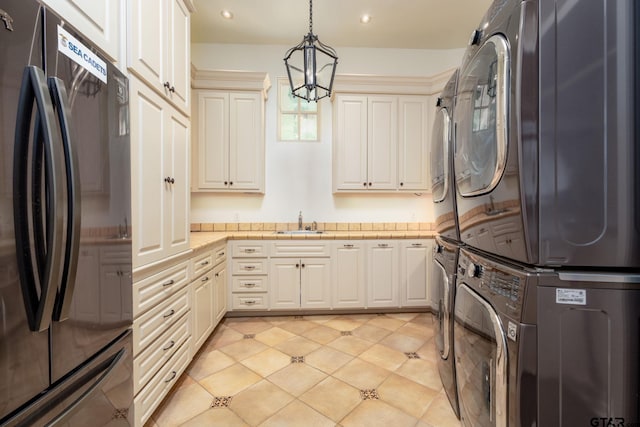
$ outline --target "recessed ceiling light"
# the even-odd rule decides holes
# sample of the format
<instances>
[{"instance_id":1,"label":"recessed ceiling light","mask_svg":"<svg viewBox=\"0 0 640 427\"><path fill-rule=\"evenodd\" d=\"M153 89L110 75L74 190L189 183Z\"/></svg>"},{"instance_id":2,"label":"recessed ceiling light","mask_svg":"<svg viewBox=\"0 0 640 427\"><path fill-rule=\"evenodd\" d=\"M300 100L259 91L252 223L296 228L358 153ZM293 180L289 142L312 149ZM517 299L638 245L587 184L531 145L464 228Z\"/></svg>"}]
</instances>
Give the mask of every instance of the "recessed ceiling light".
<instances>
[{"instance_id":1,"label":"recessed ceiling light","mask_svg":"<svg viewBox=\"0 0 640 427\"><path fill-rule=\"evenodd\" d=\"M221 12L221 16L222 16L226 19L233 19L233 13L227 10L222 10Z\"/></svg>"},{"instance_id":2,"label":"recessed ceiling light","mask_svg":"<svg viewBox=\"0 0 640 427\"><path fill-rule=\"evenodd\" d=\"M371 20L371 16L367 14L365 14L361 16L360 21L362 24L366 24L370 22Z\"/></svg>"}]
</instances>

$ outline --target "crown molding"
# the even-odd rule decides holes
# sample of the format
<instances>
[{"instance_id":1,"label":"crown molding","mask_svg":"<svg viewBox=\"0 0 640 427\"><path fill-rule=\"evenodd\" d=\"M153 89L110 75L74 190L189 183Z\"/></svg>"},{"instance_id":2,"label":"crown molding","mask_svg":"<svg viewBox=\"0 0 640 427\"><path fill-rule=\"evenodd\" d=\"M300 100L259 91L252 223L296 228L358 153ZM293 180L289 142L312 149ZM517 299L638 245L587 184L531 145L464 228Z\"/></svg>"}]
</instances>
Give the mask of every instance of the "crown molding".
<instances>
[{"instance_id":1,"label":"crown molding","mask_svg":"<svg viewBox=\"0 0 640 427\"><path fill-rule=\"evenodd\" d=\"M191 85L192 89L208 89L231 90L242 90L261 91L265 100L267 98L268 92L271 86L271 82L268 73L264 72L239 71L229 70L203 70L197 69L192 63L191 68Z\"/></svg>"},{"instance_id":2,"label":"crown molding","mask_svg":"<svg viewBox=\"0 0 640 427\"><path fill-rule=\"evenodd\" d=\"M379 94L411 94L428 95L439 94L445 86L451 76L454 72L456 68L452 68L443 72L428 77L414 76L393 76L350 74L336 74L333 86L332 93L356 93Z\"/></svg>"}]
</instances>

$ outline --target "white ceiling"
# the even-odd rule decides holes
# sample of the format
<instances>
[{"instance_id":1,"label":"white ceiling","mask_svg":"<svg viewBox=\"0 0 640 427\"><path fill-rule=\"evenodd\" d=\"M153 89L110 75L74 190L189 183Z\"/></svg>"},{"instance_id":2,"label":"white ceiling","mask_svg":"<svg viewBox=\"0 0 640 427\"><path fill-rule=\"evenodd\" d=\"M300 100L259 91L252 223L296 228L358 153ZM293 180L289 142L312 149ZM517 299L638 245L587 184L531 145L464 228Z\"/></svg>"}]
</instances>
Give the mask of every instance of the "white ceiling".
<instances>
[{"instance_id":1,"label":"white ceiling","mask_svg":"<svg viewBox=\"0 0 640 427\"><path fill-rule=\"evenodd\" d=\"M316 0L313 4L313 31L322 42L333 47L363 47L429 49L448 49L465 47L472 31L478 24L492 0ZM309 4L307 0L193 0L196 10L192 17L192 43L219 43L297 45L309 30ZM220 15L223 9L231 11L235 17L231 20L226 20ZM360 23L360 16L365 13L371 15L371 22L365 25Z\"/></svg>"}]
</instances>

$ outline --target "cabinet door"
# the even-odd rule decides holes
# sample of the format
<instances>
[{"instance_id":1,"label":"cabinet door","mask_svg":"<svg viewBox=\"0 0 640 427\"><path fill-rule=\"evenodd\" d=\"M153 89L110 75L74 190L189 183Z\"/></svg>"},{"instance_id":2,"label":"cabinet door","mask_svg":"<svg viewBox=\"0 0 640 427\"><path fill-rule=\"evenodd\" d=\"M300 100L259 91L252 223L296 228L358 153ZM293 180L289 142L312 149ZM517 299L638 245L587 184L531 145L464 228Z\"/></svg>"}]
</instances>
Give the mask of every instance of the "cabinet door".
<instances>
[{"instance_id":1,"label":"cabinet door","mask_svg":"<svg viewBox=\"0 0 640 427\"><path fill-rule=\"evenodd\" d=\"M99 251L97 247L88 247L80 250L78 258L78 266L76 276L76 283L83 283L83 286L79 286L74 290L73 303L70 318L95 325L100 324L100 285L99 281L95 280L95 272L100 270Z\"/></svg>"},{"instance_id":2,"label":"cabinet door","mask_svg":"<svg viewBox=\"0 0 640 427\"><path fill-rule=\"evenodd\" d=\"M205 274L205 275L193 282L193 307L191 312L193 323L194 352L197 351L208 337L213 328L214 283L211 272Z\"/></svg>"},{"instance_id":3,"label":"cabinet door","mask_svg":"<svg viewBox=\"0 0 640 427\"><path fill-rule=\"evenodd\" d=\"M229 177L229 119L228 112L229 96L228 92L203 90L196 92L196 106L194 113L194 121L197 121L197 147L194 151L193 164L194 169L197 173L195 185L199 189L227 189Z\"/></svg>"},{"instance_id":4,"label":"cabinet door","mask_svg":"<svg viewBox=\"0 0 640 427\"><path fill-rule=\"evenodd\" d=\"M169 9L168 16L169 20L170 34L167 56L169 62L167 66L169 70L169 80L172 90L166 92L170 98L178 108L189 115L190 83L190 13L182 0L170 0L168 5Z\"/></svg>"},{"instance_id":5,"label":"cabinet door","mask_svg":"<svg viewBox=\"0 0 640 427\"><path fill-rule=\"evenodd\" d=\"M120 20L121 12L120 8L121 0L41 0L46 6L52 10L64 20L73 26L97 47L101 49L111 61L121 63L120 52L120 37L121 33Z\"/></svg>"},{"instance_id":6,"label":"cabinet door","mask_svg":"<svg viewBox=\"0 0 640 427\"><path fill-rule=\"evenodd\" d=\"M100 288L99 292L100 304L100 323L103 325L116 324L131 319L131 298L127 295L131 295L131 291L130 282L123 279L126 273L120 265L107 265L100 266ZM130 283L128 287L124 287L126 283Z\"/></svg>"},{"instance_id":7,"label":"cabinet door","mask_svg":"<svg viewBox=\"0 0 640 427\"><path fill-rule=\"evenodd\" d=\"M301 261L300 299L302 308L331 308L331 303L330 260L327 258L303 258Z\"/></svg>"},{"instance_id":8,"label":"cabinet door","mask_svg":"<svg viewBox=\"0 0 640 427\"><path fill-rule=\"evenodd\" d=\"M333 308L365 308L365 295L366 291L365 282L365 269L364 248L361 242L354 241L354 242L335 243L332 252L332 296Z\"/></svg>"},{"instance_id":9,"label":"cabinet door","mask_svg":"<svg viewBox=\"0 0 640 427\"><path fill-rule=\"evenodd\" d=\"M371 242L368 249L368 278L367 307L399 307L399 293L398 248L395 241L380 241L378 242Z\"/></svg>"},{"instance_id":10,"label":"cabinet door","mask_svg":"<svg viewBox=\"0 0 640 427\"><path fill-rule=\"evenodd\" d=\"M169 214L165 209L166 185L164 181L164 151L163 146L166 135L165 110L167 106L160 96L133 77L130 81L130 105L132 169L132 202L133 258L134 268L147 263L161 259L164 255L165 245L165 229L164 224Z\"/></svg>"},{"instance_id":11,"label":"cabinet door","mask_svg":"<svg viewBox=\"0 0 640 427\"><path fill-rule=\"evenodd\" d=\"M428 298L428 279L430 275L432 248L432 241L423 240L425 241L408 241L402 243L401 262L401 281L402 307L413 306L427 307L429 303Z\"/></svg>"},{"instance_id":12,"label":"cabinet door","mask_svg":"<svg viewBox=\"0 0 640 427\"><path fill-rule=\"evenodd\" d=\"M429 165L429 135L428 96L400 96L399 101L399 155L398 170L399 180L398 185L400 190L421 191L428 191Z\"/></svg>"},{"instance_id":13,"label":"cabinet door","mask_svg":"<svg viewBox=\"0 0 640 427\"><path fill-rule=\"evenodd\" d=\"M337 95L334 103L335 111L334 119L333 156L333 183L334 191L343 190L366 190L368 186L367 163L367 97L360 95Z\"/></svg>"},{"instance_id":14,"label":"cabinet door","mask_svg":"<svg viewBox=\"0 0 640 427\"><path fill-rule=\"evenodd\" d=\"M226 267L225 263L222 263L213 269L214 276L214 328L226 314L227 308L227 282Z\"/></svg>"},{"instance_id":15,"label":"cabinet door","mask_svg":"<svg viewBox=\"0 0 640 427\"><path fill-rule=\"evenodd\" d=\"M130 69L152 87L158 90L164 90L163 84L168 79L166 51L170 33L167 29L168 22L166 0L131 0L129 1L128 44L129 58L128 65Z\"/></svg>"},{"instance_id":16,"label":"cabinet door","mask_svg":"<svg viewBox=\"0 0 640 427\"><path fill-rule=\"evenodd\" d=\"M368 184L368 190L395 190L397 186L397 140L398 136L397 125L397 96L368 96L368 152L367 156Z\"/></svg>"},{"instance_id":17,"label":"cabinet door","mask_svg":"<svg viewBox=\"0 0 640 427\"><path fill-rule=\"evenodd\" d=\"M190 194L189 171L190 159L189 152L190 142L189 121L183 116L171 107L168 107L165 121L168 128L165 152L165 166L164 170L165 178L170 178L170 183L164 182L164 187L166 192L165 205L166 220L164 224L167 238L165 255L175 254L189 249L190 216Z\"/></svg>"},{"instance_id":18,"label":"cabinet door","mask_svg":"<svg viewBox=\"0 0 640 427\"><path fill-rule=\"evenodd\" d=\"M300 307L300 259L286 258L280 259L271 259L270 262L270 307L272 309L291 309Z\"/></svg>"},{"instance_id":19,"label":"cabinet door","mask_svg":"<svg viewBox=\"0 0 640 427\"><path fill-rule=\"evenodd\" d=\"M264 150L262 97L260 93L254 92L238 93L229 93L229 190L250 190L264 192Z\"/></svg>"}]
</instances>

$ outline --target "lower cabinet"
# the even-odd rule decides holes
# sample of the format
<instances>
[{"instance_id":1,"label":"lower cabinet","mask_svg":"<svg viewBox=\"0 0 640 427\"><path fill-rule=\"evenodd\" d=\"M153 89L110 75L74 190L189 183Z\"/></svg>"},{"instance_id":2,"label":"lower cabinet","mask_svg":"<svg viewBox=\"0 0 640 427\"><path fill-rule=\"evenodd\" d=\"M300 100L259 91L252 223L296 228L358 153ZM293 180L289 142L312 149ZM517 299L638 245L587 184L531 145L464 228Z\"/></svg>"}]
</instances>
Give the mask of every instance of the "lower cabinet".
<instances>
[{"instance_id":1,"label":"lower cabinet","mask_svg":"<svg viewBox=\"0 0 640 427\"><path fill-rule=\"evenodd\" d=\"M334 309L347 308L364 308L366 304L366 281L365 258L365 246L363 241L354 240L352 241L337 241L333 243L331 255L332 259L332 305Z\"/></svg>"},{"instance_id":2,"label":"lower cabinet","mask_svg":"<svg viewBox=\"0 0 640 427\"><path fill-rule=\"evenodd\" d=\"M209 271L201 277L197 279L192 283L193 289L193 295L194 299L192 311L193 321L193 338L194 354L201 346L213 330L214 324L213 320L214 314L214 282Z\"/></svg>"},{"instance_id":3,"label":"lower cabinet","mask_svg":"<svg viewBox=\"0 0 640 427\"><path fill-rule=\"evenodd\" d=\"M433 240L419 239L421 240L402 240L400 246L400 282L401 304L404 307L425 307L429 306L428 292L428 283L431 276L433 245Z\"/></svg>"},{"instance_id":4,"label":"lower cabinet","mask_svg":"<svg viewBox=\"0 0 640 427\"><path fill-rule=\"evenodd\" d=\"M271 258L270 263L270 280L271 284L270 295L271 309L323 308L331 308L330 287L330 263L328 258Z\"/></svg>"},{"instance_id":5,"label":"lower cabinet","mask_svg":"<svg viewBox=\"0 0 640 427\"><path fill-rule=\"evenodd\" d=\"M399 291L398 246L398 242L393 240L380 240L368 242L367 255L368 274L367 277L367 307L400 307Z\"/></svg>"},{"instance_id":6,"label":"lower cabinet","mask_svg":"<svg viewBox=\"0 0 640 427\"><path fill-rule=\"evenodd\" d=\"M227 312L227 286L226 263L222 262L214 268L212 272L214 277L213 282L213 299L214 303L213 308L213 313L214 327L218 324Z\"/></svg>"}]
</instances>

